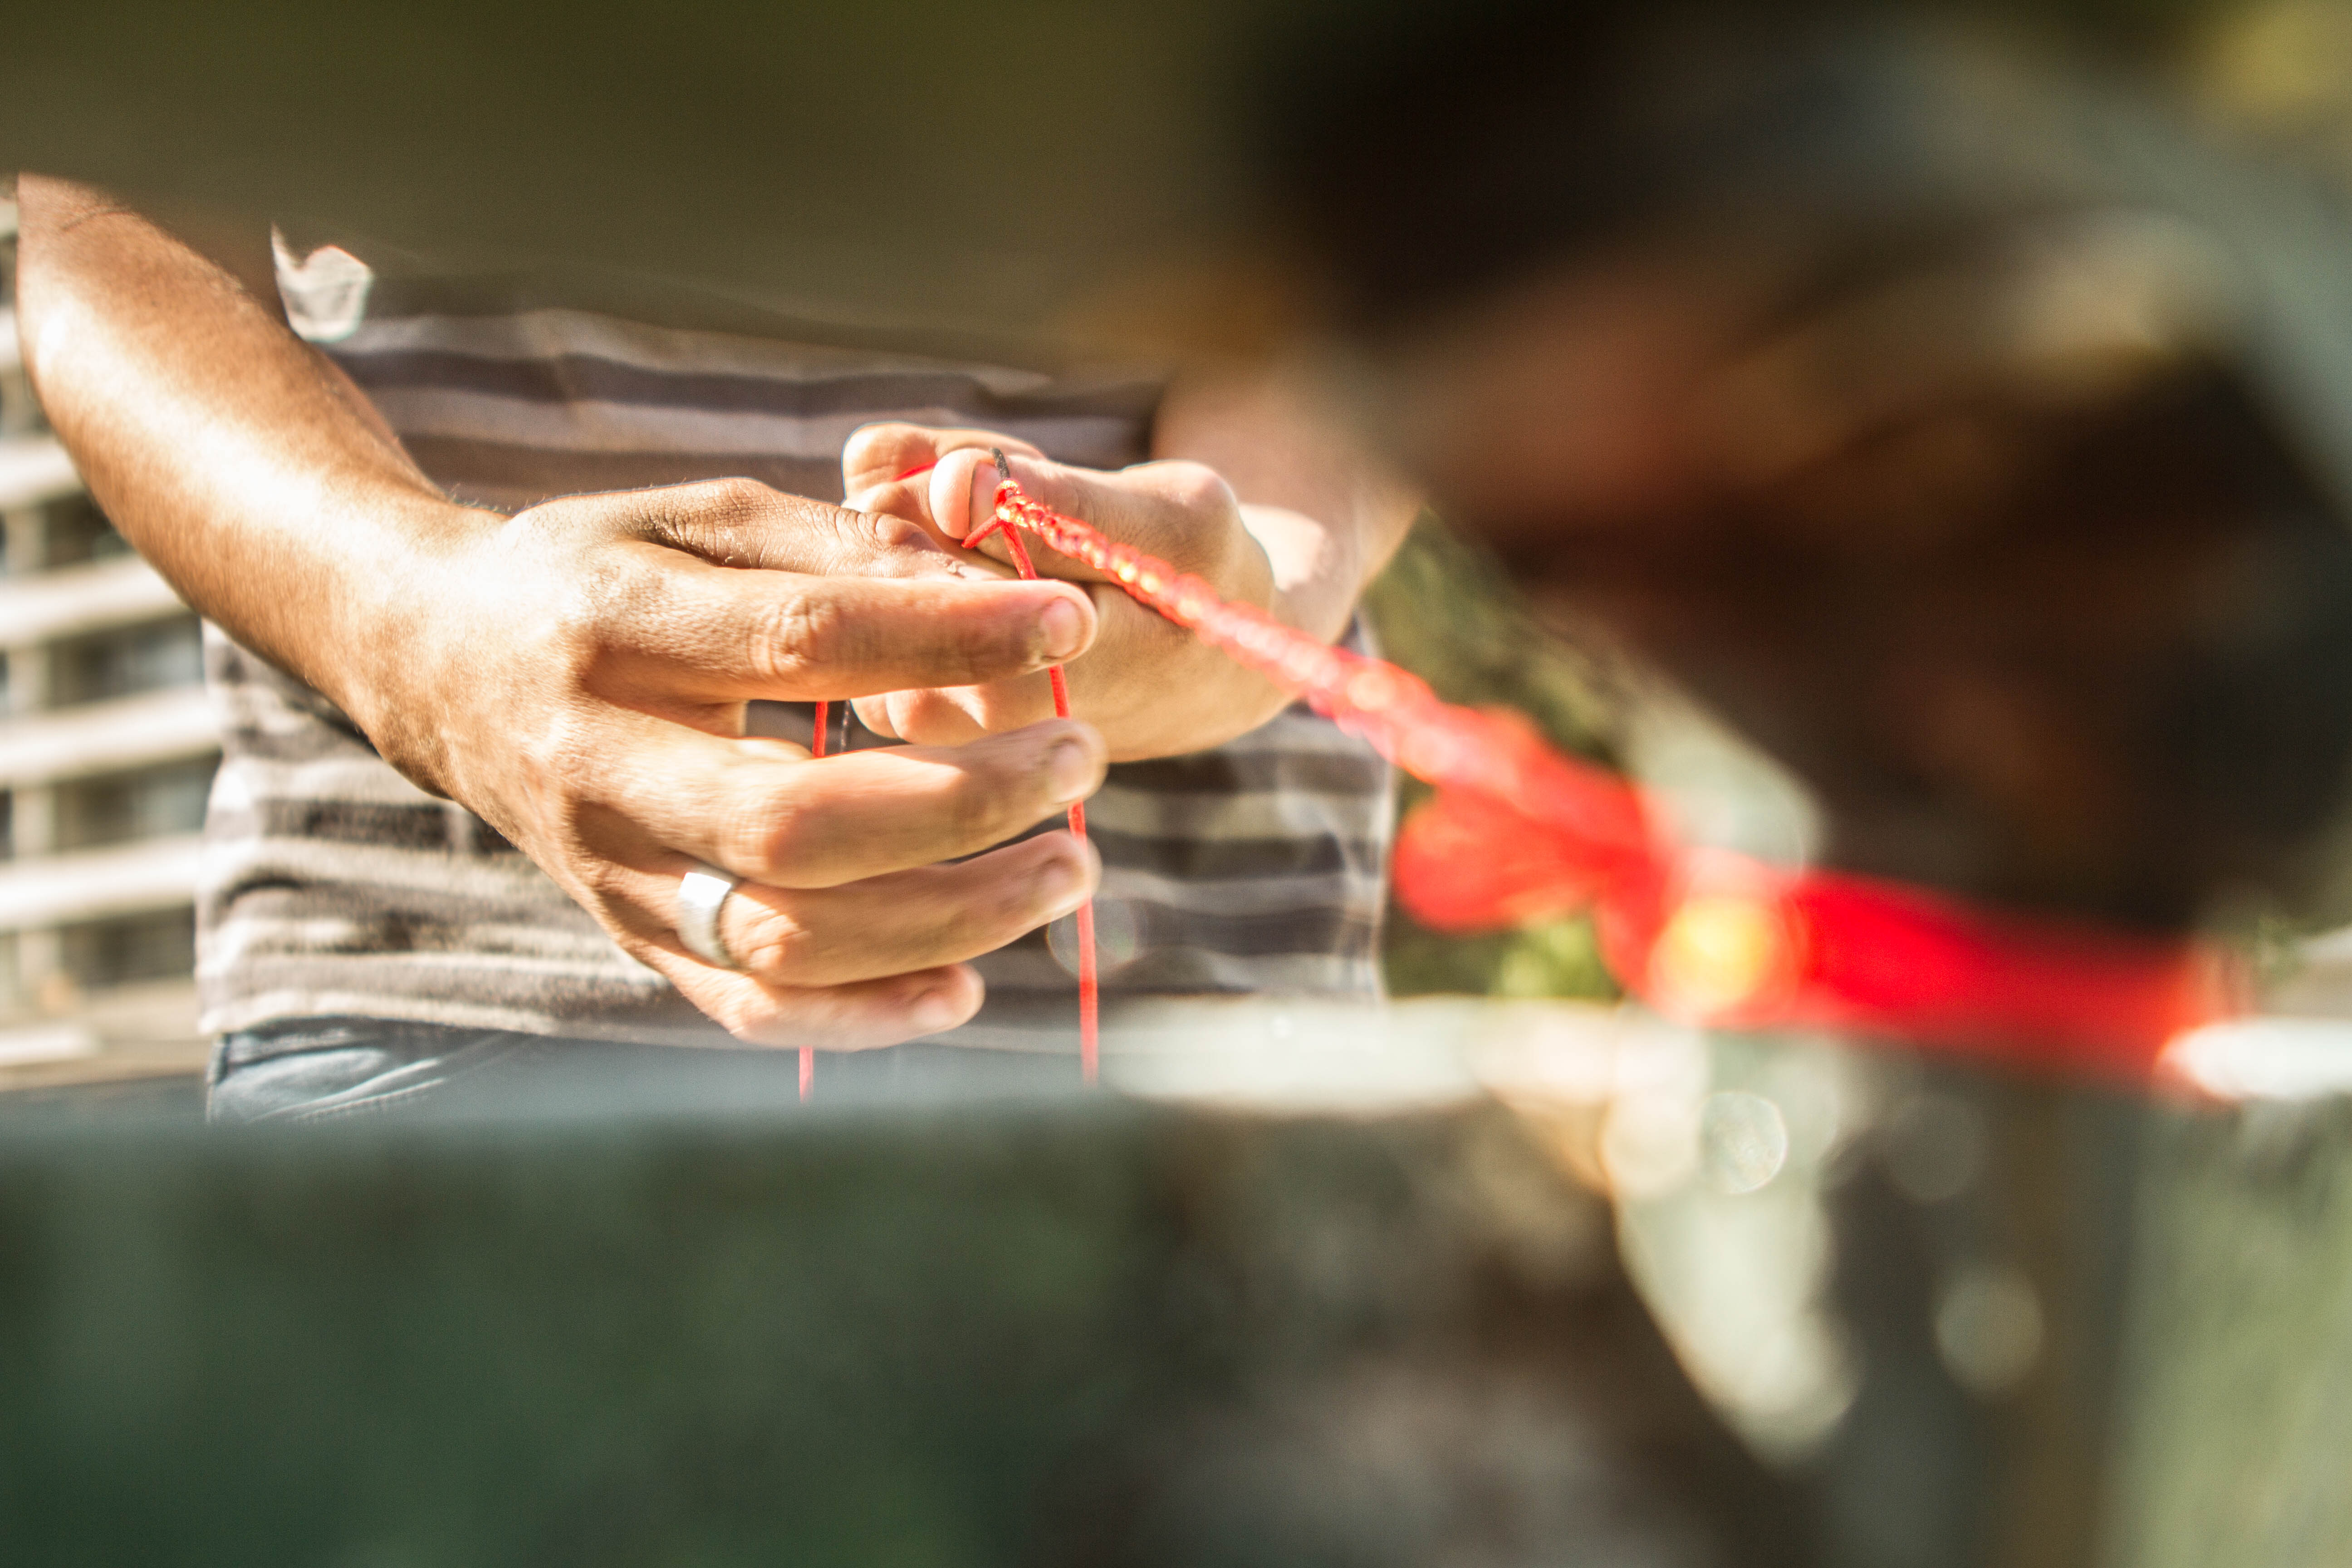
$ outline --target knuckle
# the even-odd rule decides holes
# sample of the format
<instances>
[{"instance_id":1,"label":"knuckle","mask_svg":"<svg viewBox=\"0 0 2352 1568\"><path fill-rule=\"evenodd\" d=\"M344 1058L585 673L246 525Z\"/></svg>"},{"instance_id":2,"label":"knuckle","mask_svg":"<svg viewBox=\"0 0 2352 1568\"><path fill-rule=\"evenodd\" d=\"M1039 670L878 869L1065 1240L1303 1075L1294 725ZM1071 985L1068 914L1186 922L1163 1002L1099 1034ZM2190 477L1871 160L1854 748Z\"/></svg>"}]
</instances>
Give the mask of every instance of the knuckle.
<instances>
[{"instance_id":1,"label":"knuckle","mask_svg":"<svg viewBox=\"0 0 2352 1568\"><path fill-rule=\"evenodd\" d=\"M789 918L763 907L737 932L729 934L729 950L746 971L772 982L785 982L804 959L808 934Z\"/></svg>"},{"instance_id":2,"label":"knuckle","mask_svg":"<svg viewBox=\"0 0 2352 1568\"><path fill-rule=\"evenodd\" d=\"M967 773L948 798L946 815L959 844L991 844L1017 829L1018 815L1029 792L1022 786L1027 782L1010 771L992 778L992 768Z\"/></svg>"},{"instance_id":3,"label":"knuckle","mask_svg":"<svg viewBox=\"0 0 2352 1568\"><path fill-rule=\"evenodd\" d=\"M745 531L770 519L784 497L767 484L744 477L724 477L645 493L632 531L635 537L716 561L749 563L739 560Z\"/></svg>"},{"instance_id":4,"label":"knuckle","mask_svg":"<svg viewBox=\"0 0 2352 1568\"><path fill-rule=\"evenodd\" d=\"M878 552L891 553L912 551L935 555L942 553L923 529L909 520L887 512L866 513L862 527L868 543Z\"/></svg>"},{"instance_id":5,"label":"knuckle","mask_svg":"<svg viewBox=\"0 0 2352 1568\"><path fill-rule=\"evenodd\" d=\"M656 589L632 560L599 552L579 565L560 599L554 620L562 630L605 628L625 618L630 610L644 605Z\"/></svg>"},{"instance_id":6,"label":"knuckle","mask_svg":"<svg viewBox=\"0 0 2352 1568\"><path fill-rule=\"evenodd\" d=\"M686 487L699 507L729 521L763 513L780 499L779 492L767 484L746 477L725 477Z\"/></svg>"},{"instance_id":7,"label":"knuckle","mask_svg":"<svg viewBox=\"0 0 2352 1568\"><path fill-rule=\"evenodd\" d=\"M1018 896L1007 893L997 898L973 902L953 901L935 915L929 934L929 949L937 953L960 955L992 949L1012 936Z\"/></svg>"},{"instance_id":8,"label":"knuckle","mask_svg":"<svg viewBox=\"0 0 2352 1568\"><path fill-rule=\"evenodd\" d=\"M743 804L730 813L718 832L718 842L732 865L767 868L782 868L796 864L812 843L812 827L806 810L795 800L772 796Z\"/></svg>"},{"instance_id":9,"label":"knuckle","mask_svg":"<svg viewBox=\"0 0 2352 1568\"><path fill-rule=\"evenodd\" d=\"M573 691L593 683L598 670L626 653L632 641L646 626L658 624L664 596L662 584L639 563L596 552L534 607L516 615L514 634L522 645L523 667Z\"/></svg>"},{"instance_id":10,"label":"knuckle","mask_svg":"<svg viewBox=\"0 0 2352 1568\"><path fill-rule=\"evenodd\" d=\"M1228 511L1238 506L1233 490L1221 473L1207 465L1188 459L1166 459L1149 465L1152 489L1172 506L1187 511Z\"/></svg>"},{"instance_id":11,"label":"knuckle","mask_svg":"<svg viewBox=\"0 0 2352 1568\"><path fill-rule=\"evenodd\" d=\"M836 600L823 592L797 592L780 596L751 619L746 657L751 669L771 679L787 679L836 663L850 654L851 621Z\"/></svg>"}]
</instances>

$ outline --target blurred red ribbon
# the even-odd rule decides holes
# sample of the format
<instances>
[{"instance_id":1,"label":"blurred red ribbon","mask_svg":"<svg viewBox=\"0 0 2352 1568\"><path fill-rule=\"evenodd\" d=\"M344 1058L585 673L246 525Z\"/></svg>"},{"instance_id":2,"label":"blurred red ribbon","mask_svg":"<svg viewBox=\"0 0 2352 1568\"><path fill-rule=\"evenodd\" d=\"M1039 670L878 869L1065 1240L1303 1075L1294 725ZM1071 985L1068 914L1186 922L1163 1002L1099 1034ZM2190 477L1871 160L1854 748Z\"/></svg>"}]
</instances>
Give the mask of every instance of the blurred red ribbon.
<instances>
[{"instance_id":1,"label":"blurred red ribbon","mask_svg":"<svg viewBox=\"0 0 2352 1568\"><path fill-rule=\"evenodd\" d=\"M1521 717L1444 704L1410 671L1320 643L1252 606L1225 603L1209 584L1037 503L1009 480L999 489L991 529L1025 529L1302 700L1438 791L1404 822L1392 863L1398 901L1422 923L1450 933L1497 930L1590 910L1605 962L1622 984L1665 1016L1694 1025L1740 1029L1819 1029L2108 1080L2146 1081L2175 1036L2243 1011L2243 968L2220 949L2198 942L2144 938L2091 926L1987 910L1905 884L1797 868L1679 842L1666 811L1634 784L1554 748Z\"/></svg>"}]
</instances>

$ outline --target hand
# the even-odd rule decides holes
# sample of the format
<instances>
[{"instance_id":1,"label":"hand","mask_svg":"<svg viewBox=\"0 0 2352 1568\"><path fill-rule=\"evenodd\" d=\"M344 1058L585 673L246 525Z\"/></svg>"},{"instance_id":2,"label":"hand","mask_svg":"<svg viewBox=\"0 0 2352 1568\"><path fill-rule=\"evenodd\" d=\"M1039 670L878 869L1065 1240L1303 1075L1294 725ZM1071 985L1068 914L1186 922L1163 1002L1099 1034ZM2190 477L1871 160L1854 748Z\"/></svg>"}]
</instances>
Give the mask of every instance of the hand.
<instances>
[{"instance_id":1,"label":"hand","mask_svg":"<svg viewBox=\"0 0 2352 1568\"><path fill-rule=\"evenodd\" d=\"M1087 595L1063 584L1001 583L902 522L846 512L739 480L558 500L509 518L456 504L431 484L342 377L221 269L100 191L29 175L20 179L19 303L29 370L51 420L108 513L194 607L339 706L405 775L474 809L532 858L621 944L745 1041L875 1047L955 1026L980 1005L981 983L961 964L1077 905L1097 876L1090 856L1065 834L981 854L1092 790L1106 765L1102 739L1084 724L1043 724L955 751L912 749L811 761L798 746L743 736L749 699L856 698L904 688L1003 680L1084 652L1097 626ZM676 935L678 882L697 859L747 879L726 905L720 935L748 973L719 970L688 954Z\"/></svg>"},{"instance_id":2,"label":"hand","mask_svg":"<svg viewBox=\"0 0 2352 1568\"><path fill-rule=\"evenodd\" d=\"M1060 584L1004 582L935 546L912 526L787 497L745 479L558 500L473 532L431 568L441 592L403 595L430 606L376 666L397 679L371 681L353 715L392 762L422 784L465 803L526 851L628 952L670 978L697 1006L747 1043L848 1048L885 1045L960 1025L980 1006L982 984L962 963L1074 909L1098 874L1089 852L1065 832L990 849L1097 788L1107 760L1102 739L1086 724L1047 721L958 747L894 747L813 761L800 745L743 735L747 700L867 698L890 689L1013 680L1087 648L1097 623L1086 595ZM699 859L746 879L723 910L721 936L746 973L716 968L688 952L676 935L679 879Z\"/></svg>"},{"instance_id":3,"label":"hand","mask_svg":"<svg viewBox=\"0 0 2352 1568\"><path fill-rule=\"evenodd\" d=\"M1000 574L1011 574L1007 548L996 538L966 555L960 542L988 519L999 481L988 448L1004 450L1018 481L1032 497L1211 582L1224 597L1284 613L1266 554L1245 525L1234 492L1213 470L1194 462L1160 460L1110 473L1054 464L1027 444L983 431L882 424L856 431L844 449L845 483L854 508L916 523L940 544ZM1073 708L1102 731L1114 761L1177 754L1213 747L1259 726L1286 705L1286 694L1148 609L1085 565L1029 541L1040 574L1087 587L1101 627L1089 651L1067 668ZM959 743L1039 721L1052 713L1049 681L1039 674L986 683L915 686L866 698L856 705L861 721L880 733L933 744Z\"/></svg>"}]
</instances>

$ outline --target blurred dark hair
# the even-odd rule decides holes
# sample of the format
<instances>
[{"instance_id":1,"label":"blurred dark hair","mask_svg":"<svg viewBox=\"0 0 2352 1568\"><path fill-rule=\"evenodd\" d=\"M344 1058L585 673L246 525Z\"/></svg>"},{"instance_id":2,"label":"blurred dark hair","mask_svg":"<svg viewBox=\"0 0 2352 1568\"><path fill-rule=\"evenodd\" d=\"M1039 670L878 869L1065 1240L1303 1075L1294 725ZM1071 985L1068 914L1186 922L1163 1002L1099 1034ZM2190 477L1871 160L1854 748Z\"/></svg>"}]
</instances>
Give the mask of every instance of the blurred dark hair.
<instances>
[{"instance_id":1,"label":"blurred dark hair","mask_svg":"<svg viewBox=\"0 0 2352 1568\"><path fill-rule=\"evenodd\" d=\"M2352 247L2323 202L2217 155L2112 68L2086 68L2083 48L2153 48L2186 7L2057 6L2041 40L2002 5L1854 5L1843 0L1606 0L1585 5L1486 5L1437 16L1393 11L1303 63L1267 133L1277 210L1328 276L1345 329L1370 342L1618 238L1666 237L1688 255L1739 254L1761 238L1784 250L1745 331L1759 343L1892 283L1970 268L1973 258L2058 243L2072 221L2118 214L2157 218L2222 257L2231 307L2210 319L2159 322L2125 375L2075 404L2044 397L2031 382L1955 380L1928 412L1957 416L2002 479L1912 554L1877 545L1949 500L1933 465L1903 470L1902 424L1862 425L1802 473L1696 491L1667 528L1654 515L1579 527L1571 501L1520 497L1529 517L1458 516L1510 550L1513 571L1577 598L1805 775L1830 805L1838 863L2022 903L2170 928L2244 890L2308 904L2329 900L2352 749L2352 333L2337 279ZM2017 742L2016 776L2096 781L2025 789L1990 780L1995 737L1970 731L1926 762L1916 716L1939 700L1885 688L1908 659L2006 681L2070 723ZM1877 463L1895 474L1852 516L1823 500ZM1938 294L1908 308L1939 331L1972 331ZM1891 333L1875 353L1898 359L1916 345ZM2165 263L2196 268L2196 244Z\"/></svg>"},{"instance_id":2,"label":"blurred dark hair","mask_svg":"<svg viewBox=\"0 0 2352 1568\"><path fill-rule=\"evenodd\" d=\"M1258 120L1271 205L1304 247L1333 267L1352 324L1381 323L1491 284L1559 252L1711 194L1785 188L1793 176L1832 204L1839 173L1882 195L1916 174L1939 180L1945 172L1902 167L1924 156L1913 69L1961 37L2035 35L2043 53L2144 56L2167 47L2200 0L1993 0L1864 4L1855 0L1589 0L1578 5L1496 1L1436 7L1399 3L1361 8L1343 32L1321 28L1275 51Z\"/></svg>"}]
</instances>

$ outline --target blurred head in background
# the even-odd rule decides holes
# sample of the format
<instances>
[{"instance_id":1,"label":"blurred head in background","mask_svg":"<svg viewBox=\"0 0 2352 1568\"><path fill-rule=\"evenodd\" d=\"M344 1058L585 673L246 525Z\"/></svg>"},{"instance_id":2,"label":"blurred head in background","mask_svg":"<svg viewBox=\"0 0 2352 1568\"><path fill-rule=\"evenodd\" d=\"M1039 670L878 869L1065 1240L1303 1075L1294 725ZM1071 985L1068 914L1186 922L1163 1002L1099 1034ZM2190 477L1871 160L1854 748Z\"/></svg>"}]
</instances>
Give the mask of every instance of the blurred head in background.
<instances>
[{"instance_id":1,"label":"blurred head in background","mask_svg":"<svg viewBox=\"0 0 2352 1568\"><path fill-rule=\"evenodd\" d=\"M1385 442L1572 632L1601 631L1656 662L1807 778L1828 811L1832 863L2032 907L2168 930L2249 907L2326 910L2352 740L2352 302L2336 298L2352 241L2333 204L2287 174L2241 162L2140 77L1979 15L1791 3L1484 7L1353 41L1289 105L1277 163ZM2241 47L2210 79L2265 80Z\"/></svg>"}]
</instances>

